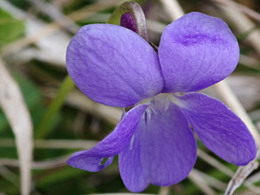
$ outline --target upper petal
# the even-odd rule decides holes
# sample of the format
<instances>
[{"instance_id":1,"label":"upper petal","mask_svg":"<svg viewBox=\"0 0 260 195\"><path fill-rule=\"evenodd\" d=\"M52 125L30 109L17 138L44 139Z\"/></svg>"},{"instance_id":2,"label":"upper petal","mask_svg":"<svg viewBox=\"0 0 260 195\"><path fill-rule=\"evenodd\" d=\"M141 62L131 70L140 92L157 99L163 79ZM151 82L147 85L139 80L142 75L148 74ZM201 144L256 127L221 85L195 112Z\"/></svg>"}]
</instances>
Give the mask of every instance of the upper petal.
<instances>
[{"instance_id":1,"label":"upper petal","mask_svg":"<svg viewBox=\"0 0 260 195\"><path fill-rule=\"evenodd\" d=\"M146 41L137 34L130 30L119 26L108 24L93 24L82 27L80 30L72 39L67 49L66 59L67 67L70 76L81 91L86 95L97 102L112 106L125 107L133 105L141 100L155 95L162 91L163 85L163 81L161 75L157 53L153 49Z\"/></svg>"},{"instance_id":2,"label":"upper petal","mask_svg":"<svg viewBox=\"0 0 260 195\"><path fill-rule=\"evenodd\" d=\"M146 111L131 141L119 155L119 159L120 173L124 183L129 190L135 192L143 191L148 185L150 183L161 186L168 186L179 182L187 176L193 167L196 160L196 143L193 134L188 125L187 120L179 108L174 104L161 99L155 99Z\"/></svg>"},{"instance_id":3,"label":"upper petal","mask_svg":"<svg viewBox=\"0 0 260 195\"><path fill-rule=\"evenodd\" d=\"M158 53L159 53L159 58L165 83L164 92L186 92L197 91L207 87L220 81L232 73L234 69L235 69L239 59L239 47L235 36L234 36L225 22L218 18L213 17L200 13L194 12L185 15L167 26L162 35Z\"/></svg>"},{"instance_id":4,"label":"upper petal","mask_svg":"<svg viewBox=\"0 0 260 195\"><path fill-rule=\"evenodd\" d=\"M81 169L89 171L96 172L101 170L107 166L112 163L113 157L123 150L126 145L128 144L138 125L145 110L149 106L146 104L142 104L132 109L127 113L125 115L117 126L114 131L92 149L83 151L77 152L72 155L67 162L70 166ZM103 165L102 162L104 158L110 158Z\"/></svg>"},{"instance_id":5,"label":"upper petal","mask_svg":"<svg viewBox=\"0 0 260 195\"><path fill-rule=\"evenodd\" d=\"M182 96L178 98L183 111L186 116L200 139L208 148L220 157L229 162L238 165L244 165L248 163L255 158L256 154L256 145L254 140L251 134L243 122L228 108L221 102L217 100L207 96L203 94L195 93L191 93Z\"/></svg>"}]
</instances>

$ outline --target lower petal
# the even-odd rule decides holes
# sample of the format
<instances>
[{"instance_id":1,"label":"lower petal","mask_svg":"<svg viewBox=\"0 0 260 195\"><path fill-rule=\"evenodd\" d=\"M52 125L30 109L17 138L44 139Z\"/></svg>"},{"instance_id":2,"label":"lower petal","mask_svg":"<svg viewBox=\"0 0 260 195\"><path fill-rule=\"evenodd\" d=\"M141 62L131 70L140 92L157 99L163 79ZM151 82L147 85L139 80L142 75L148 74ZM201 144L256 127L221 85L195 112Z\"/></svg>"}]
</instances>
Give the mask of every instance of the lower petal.
<instances>
[{"instance_id":1,"label":"lower petal","mask_svg":"<svg viewBox=\"0 0 260 195\"><path fill-rule=\"evenodd\" d=\"M256 154L256 145L254 140L251 134L243 122L228 108L221 102L215 99L199 93L190 93L177 98L180 100L180 104L183 108L182 109L201 141L212 151L217 155L222 158L228 162L238 165L244 165L248 163L255 158Z\"/></svg>"},{"instance_id":2,"label":"lower petal","mask_svg":"<svg viewBox=\"0 0 260 195\"><path fill-rule=\"evenodd\" d=\"M130 140L136 130L137 127L145 110L148 106L147 104L143 104L134 108L127 113L125 115L112 133L109 135L102 141L93 148L89 150L82 151L75 153L71 156L67 162L70 166L81 169L89 171L96 172L101 170L112 163L113 157L123 150ZM101 162L106 158L108 158L105 163Z\"/></svg>"},{"instance_id":3,"label":"lower petal","mask_svg":"<svg viewBox=\"0 0 260 195\"><path fill-rule=\"evenodd\" d=\"M119 163L121 176L125 185L130 191L137 192L144 190L148 185L150 183L161 186L168 186L179 182L187 176L193 167L196 160L196 143L192 132L189 127L186 119L179 108L175 104L159 99L155 99L145 113L132 139L125 148L119 155Z\"/></svg>"}]
</instances>

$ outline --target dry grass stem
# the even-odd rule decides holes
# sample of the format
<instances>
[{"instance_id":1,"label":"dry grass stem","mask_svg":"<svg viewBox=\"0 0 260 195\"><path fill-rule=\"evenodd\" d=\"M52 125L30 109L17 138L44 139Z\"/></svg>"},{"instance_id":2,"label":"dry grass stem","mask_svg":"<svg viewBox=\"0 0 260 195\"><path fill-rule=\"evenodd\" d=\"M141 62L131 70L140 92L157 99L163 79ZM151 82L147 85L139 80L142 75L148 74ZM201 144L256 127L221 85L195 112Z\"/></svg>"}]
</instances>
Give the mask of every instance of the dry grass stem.
<instances>
[{"instance_id":1,"label":"dry grass stem","mask_svg":"<svg viewBox=\"0 0 260 195\"><path fill-rule=\"evenodd\" d=\"M1 48L1 55L5 56L10 54L15 53L24 48L30 44L36 42L44 37L53 33L59 29L61 29L60 28L59 24L55 23L51 23L43 27L38 31L34 33L34 34L16 41Z\"/></svg>"},{"instance_id":2,"label":"dry grass stem","mask_svg":"<svg viewBox=\"0 0 260 195\"><path fill-rule=\"evenodd\" d=\"M160 22L159 22L152 20L146 20L147 24L148 31L149 30L153 32L161 34L164 30L166 26L166 25Z\"/></svg>"},{"instance_id":3,"label":"dry grass stem","mask_svg":"<svg viewBox=\"0 0 260 195\"><path fill-rule=\"evenodd\" d=\"M50 149L74 149L72 148L79 149L89 149L96 145L98 142L96 141L88 140L35 140L35 146L36 148L40 148L45 149L43 148Z\"/></svg>"},{"instance_id":4,"label":"dry grass stem","mask_svg":"<svg viewBox=\"0 0 260 195\"><path fill-rule=\"evenodd\" d=\"M191 181L197 185L205 194L210 195L214 195L216 194L214 190L210 187L204 179L204 178L199 175L198 173L193 170L189 173L188 177Z\"/></svg>"},{"instance_id":5,"label":"dry grass stem","mask_svg":"<svg viewBox=\"0 0 260 195\"><path fill-rule=\"evenodd\" d=\"M177 0L160 0L167 14L169 15L172 20L175 20L181 17L185 14L183 10L179 4Z\"/></svg>"},{"instance_id":6,"label":"dry grass stem","mask_svg":"<svg viewBox=\"0 0 260 195\"><path fill-rule=\"evenodd\" d=\"M259 163L255 161L253 161L248 164L249 165L239 167L236 173L230 181L226 190L225 195L232 195L235 190L241 185L249 174L258 167ZM259 190L257 193L258 195L260 192Z\"/></svg>"},{"instance_id":7,"label":"dry grass stem","mask_svg":"<svg viewBox=\"0 0 260 195\"><path fill-rule=\"evenodd\" d=\"M260 172L258 172L256 173L248 178L247 178L245 182L254 183L260 181Z\"/></svg>"},{"instance_id":8,"label":"dry grass stem","mask_svg":"<svg viewBox=\"0 0 260 195\"><path fill-rule=\"evenodd\" d=\"M32 151L33 147L32 134L32 125L30 116L27 108L24 101L18 85L11 76L5 66L4 62L0 58L0 104L3 110L9 121L13 131L15 135L17 148L18 150L19 162L21 169L21 195L29 195L31 187L31 171Z\"/></svg>"},{"instance_id":9,"label":"dry grass stem","mask_svg":"<svg viewBox=\"0 0 260 195\"><path fill-rule=\"evenodd\" d=\"M240 53L240 58L239 63L244 65L248 67L259 71L260 69L260 61L250 56L245 55L241 54Z\"/></svg>"},{"instance_id":10,"label":"dry grass stem","mask_svg":"<svg viewBox=\"0 0 260 195\"><path fill-rule=\"evenodd\" d=\"M57 158L53 159L50 159L45 161L37 162L32 162L32 164L31 168L36 170L43 169L49 169L56 168L61 166L65 166L67 165L66 162L69 156L66 156ZM12 159L0 158L0 164L7 166L18 167L20 167L19 161L17 160Z\"/></svg>"},{"instance_id":11,"label":"dry grass stem","mask_svg":"<svg viewBox=\"0 0 260 195\"><path fill-rule=\"evenodd\" d=\"M57 7L50 3L46 2L45 2L41 0L33 1L35 0L29 0L29 2L33 4L37 9L49 16L57 23L68 31L75 34L79 29L80 27L76 25L73 21L62 13Z\"/></svg>"},{"instance_id":12,"label":"dry grass stem","mask_svg":"<svg viewBox=\"0 0 260 195\"><path fill-rule=\"evenodd\" d=\"M85 111L95 114L112 123L113 124L117 124L119 121L121 117L121 113L122 113L121 109L104 105L97 103L91 100L85 96L85 95L78 91L73 91L73 92L69 94L66 100L67 103L72 106L76 107L81 110L84 111Z\"/></svg>"},{"instance_id":13,"label":"dry grass stem","mask_svg":"<svg viewBox=\"0 0 260 195\"><path fill-rule=\"evenodd\" d=\"M223 15L226 16L227 20L229 20L232 25L239 33L243 34L247 33L256 27L256 24L251 21L246 15L242 13L238 10L226 5L219 4L215 4L221 9ZM257 52L259 55L260 53L260 30L258 29L256 29L250 33L245 39Z\"/></svg>"},{"instance_id":14,"label":"dry grass stem","mask_svg":"<svg viewBox=\"0 0 260 195\"><path fill-rule=\"evenodd\" d=\"M58 31L62 27L58 24L61 22L67 19L65 19L63 17L59 19L59 23L53 22L49 24L47 24L37 31L31 35L29 36L16 41L2 48L1 49L1 54L4 56L9 55L18 51L24 48L30 44L34 43L51 34ZM116 1L115 0L111 1L101 1L85 7L72 13L65 17L67 18L67 17L74 21L77 21L88 17L91 16L97 12L114 6Z\"/></svg>"},{"instance_id":15,"label":"dry grass stem","mask_svg":"<svg viewBox=\"0 0 260 195\"><path fill-rule=\"evenodd\" d=\"M229 0L211 0L218 3L220 3L227 6L232 7L239 10L240 11L257 20L260 21L260 14L249 8L233 1Z\"/></svg>"},{"instance_id":16,"label":"dry grass stem","mask_svg":"<svg viewBox=\"0 0 260 195\"><path fill-rule=\"evenodd\" d=\"M199 157L203 160L219 170L225 174L231 177L234 175L234 172L230 169L224 165L214 158L209 155L205 152L199 149L197 151ZM257 187L252 184L254 182L250 180L246 180L243 185L247 187L248 187L249 190L255 193L258 193L260 190L260 188Z\"/></svg>"},{"instance_id":17,"label":"dry grass stem","mask_svg":"<svg viewBox=\"0 0 260 195\"><path fill-rule=\"evenodd\" d=\"M221 95L221 99L240 117L244 122L247 126L250 131L254 137L259 148L260 144L260 139L259 134L257 130L252 122L250 118L241 104L228 85L225 80L222 81L214 85L215 90L218 91L219 95Z\"/></svg>"},{"instance_id":18,"label":"dry grass stem","mask_svg":"<svg viewBox=\"0 0 260 195\"><path fill-rule=\"evenodd\" d=\"M101 194L87 194L90 195L156 195L154 194L145 194L141 193L143 194L139 193L103 193Z\"/></svg>"},{"instance_id":19,"label":"dry grass stem","mask_svg":"<svg viewBox=\"0 0 260 195\"><path fill-rule=\"evenodd\" d=\"M193 173L194 172L204 179L204 181L206 181L209 186L210 184L210 186L215 188L216 189L223 191L226 189L227 185L227 184L211 176L200 171L196 169L193 169Z\"/></svg>"},{"instance_id":20,"label":"dry grass stem","mask_svg":"<svg viewBox=\"0 0 260 195\"><path fill-rule=\"evenodd\" d=\"M71 106L75 107L80 110L86 112L88 112L101 117L111 123L115 125L120 121L122 113L122 110L119 108L103 105L93 101L79 91L78 90L74 90L68 95L66 99L66 103ZM56 89L53 89L49 88L45 90L49 92L45 93L46 96L49 97L53 98L56 93Z\"/></svg>"},{"instance_id":21,"label":"dry grass stem","mask_svg":"<svg viewBox=\"0 0 260 195\"><path fill-rule=\"evenodd\" d=\"M13 56L12 57L11 61L14 62L19 65L21 64L25 64L34 59L36 59L49 65L60 68L65 69L65 60L64 55L58 56L54 54L58 53L57 51L61 51L60 53L65 53L65 48L63 51L58 49L54 52L53 53L51 49L43 49L39 47L40 48L34 49L36 48L26 48L21 51ZM51 42L54 44L56 44L57 43L52 41L52 40L48 41ZM64 39L63 41L67 43L70 42ZM59 42L59 40L56 41ZM45 57L48 56L48 58ZM38 78L41 79L43 78Z\"/></svg>"},{"instance_id":22,"label":"dry grass stem","mask_svg":"<svg viewBox=\"0 0 260 195\"><path fill-rule=\"evenodd\" d=\"M122 110L119 108L107 106L93 101L86 96L81 92L77 90L73 90L67 97L66 99L66 103L71 106L75 107L80 110L86 112L88 112L101 117L111 123L115 125L120 121L122 113ZM45 96L53 98L56 93L57 90L52 88L46 88L46 93L44 94Z\"/></svg>"},{"instance_id":23,"label":"dry grass stem","mask_svg":"<svg viewBox=\"0 0 260 195\"><path fill-rule=\"evenodd\" d=\"M14 185L19 188L19 177L7 168L0 163L0 175L8 181Z\"/></svg>"},{"instance_id":24,"label":"dry grass stem","mask_svg":"<svg viewBox=\"0 0 260 195\"><path fill-rule=\"evenodd\" d=\"M60 140L34 140L34 148L45 149L88 149L93 147L97 142L98 141L90 140L62 140L58 139ZM12 139L0 139L0 147L13 147L15 146L14 142L16 141Z\"/></svg>"},{"instance_id":25,"label":"dry grass stem","mask_svg":"<svg viewBox=\"0 0 260 195\"><path fill-rule=\"evenodd\" d=\"M197 149L197 152L198 156L206 162L220 170L222 172L231 177L235 174L234 173L231 169L228 168L217 160L209 155L205 152L199 149Z\"/></svg>"},{"instance_id":26,"label":"dry grass stem","mask_svg":"<svg viewBox=\"0 0 260 195\"><path fill-rule=\"evenodd\" d=\"M78 21L84 19L93 15L100 11L107 9L108 9L115 6L115 4L119 2L118 0L101 0L103 1L98 1L98 2L87 6L82 8L79 10L73 12L68 15L68 17L74 21Z\"/></svg>"},{"instance_id":27,"label":"dry grass stem","mask_svg":"<svg viewBox=\"0 0 260 195\"><path fill-rule=\"evenodd\" d=\"M161 187L161 188L158 194L161 195L169 195L170 193L170 186L165 186L167 187Z\"/></svg>"}]
</instances>

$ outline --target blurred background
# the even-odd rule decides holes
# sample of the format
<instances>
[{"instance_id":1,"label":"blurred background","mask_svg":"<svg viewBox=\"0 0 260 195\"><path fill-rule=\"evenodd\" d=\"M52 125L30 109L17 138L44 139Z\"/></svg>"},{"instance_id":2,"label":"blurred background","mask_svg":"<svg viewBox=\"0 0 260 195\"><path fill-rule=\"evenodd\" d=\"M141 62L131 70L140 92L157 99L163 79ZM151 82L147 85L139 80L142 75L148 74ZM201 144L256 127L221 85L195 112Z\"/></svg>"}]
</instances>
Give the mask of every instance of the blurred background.
<instances>
[{"instance_id":1,"label":"blurred background","mask_svg":"<svg viewBox=\"0 0 260 195\"><path fill-rule=\"evenodd\" d=\"M92 173L70 167L66 163L67 158L76 151L90 148L112 131L121 116L121 109L102 105L92 101L81 93L66 76L65 59L66 48L72 36L78 31L81 26L93 23L105 23L116 8L124 1L114 0L0 0L0 195L65 195L88 194L116 194L129 193L121 181L118 169L117 159L108 167L99 173ZM222 18L228 24L239 41L241 53L239 65L232 75L226 79L224 84L208 88L204 92L220 99L232 108L246 122L258 142L258 133L260 126L260 2L256 0L239 0L235 1L225 0L178 0L136 0L142 7L146 16L150 40L159 46L160 36L166 25L172 22L182 12L186 13L197 11L213 16ZM237 171L238 167L225 162L210 152L198 140L198 160L189 177L176 185L168 187L149 186L142 194L179 195L206 195L222 194L233 188L239 187L234 194L241 195L255 195L260 194L260 175L256 162L245 168ZM239 182L243 180L248 174L249 176L241 186ZM230 180L232 185L228 187Z\"/></svg>"}]
</instances>

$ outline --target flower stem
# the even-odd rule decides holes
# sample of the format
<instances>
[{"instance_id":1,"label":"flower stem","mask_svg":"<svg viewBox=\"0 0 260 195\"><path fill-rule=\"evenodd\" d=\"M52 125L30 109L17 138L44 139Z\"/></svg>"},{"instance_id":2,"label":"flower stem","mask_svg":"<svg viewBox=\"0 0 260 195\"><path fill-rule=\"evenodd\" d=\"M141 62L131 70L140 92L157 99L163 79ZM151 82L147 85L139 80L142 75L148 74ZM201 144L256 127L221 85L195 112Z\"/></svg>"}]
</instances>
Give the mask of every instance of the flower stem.
<instances>
[{"instance_id":1,"label":"flower stem","mask_svg":"<svg viewBox=\"0 0 260 195\"><path fill-rule=\"evenodd\" d=\"M74 89L75 85L71 78L68 75L63 81L60 88L57 93L55 97L52 101L42 120L39 125L36 129L35 136L36 139L39 139L44 137L50 132L52 123L51 122L55 116L56 116L64 102L67 96L72 89Z\"/></svg>"}]
</instances>

